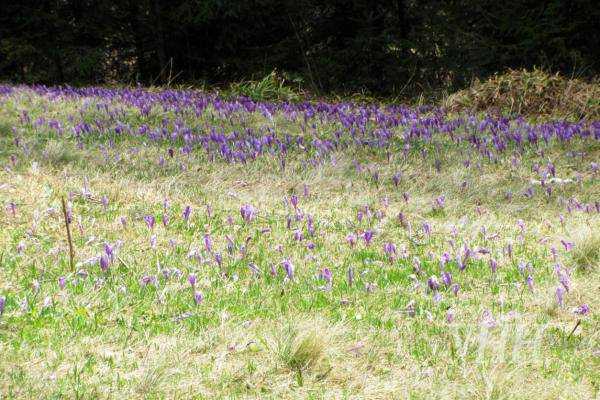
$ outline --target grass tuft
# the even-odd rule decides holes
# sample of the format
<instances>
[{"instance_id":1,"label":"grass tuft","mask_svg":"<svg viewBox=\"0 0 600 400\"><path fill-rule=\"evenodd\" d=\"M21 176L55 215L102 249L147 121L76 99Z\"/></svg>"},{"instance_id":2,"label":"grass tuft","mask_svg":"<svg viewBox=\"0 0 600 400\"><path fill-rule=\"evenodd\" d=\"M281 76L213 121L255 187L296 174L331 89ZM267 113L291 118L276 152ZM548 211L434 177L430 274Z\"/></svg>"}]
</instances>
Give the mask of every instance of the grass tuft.
<instances>
[{"instance_id":1,"label":"grass tuft","mask_svg":"<svg viewBox=\"0 0 600 400\"><path fill-rule=\"evenodd\" d=\"M596 269L600 264L600 232L596 231L593 231L584 236L576 242L572 252L572 256L573 260L579 269L586 271Z\"/></svg>"}]
</instances>

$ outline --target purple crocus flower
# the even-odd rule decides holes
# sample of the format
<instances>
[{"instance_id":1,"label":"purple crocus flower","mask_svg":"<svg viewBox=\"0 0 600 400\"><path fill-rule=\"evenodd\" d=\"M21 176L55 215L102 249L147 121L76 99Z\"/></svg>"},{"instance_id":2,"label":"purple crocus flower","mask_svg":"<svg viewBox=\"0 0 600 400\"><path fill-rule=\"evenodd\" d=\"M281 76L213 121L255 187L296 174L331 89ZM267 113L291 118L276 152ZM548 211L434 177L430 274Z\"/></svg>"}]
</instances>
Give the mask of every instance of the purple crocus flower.
<instances>
[{"instance_id":1,"label":"purple crocus flower","mask_svg":"<svg viewBox=\"0 0 600 400\"><path fill-rule=\"evenodd\" d=\"M574 313L580 315L587 315L590 311L590 307L586 304L582 304L582 305L578 307L573 310ZM1 315L1 311L0 313Z\"/></svg>"},{"instance_id":2,"label":"purple crocus flower","mask_svg":"<svg viewBox=\"0 0 600 400\"><path fill-rule=\"evenodd\" d=\"M447 323L451 323L454 321L455 317L455 313L453 309L448 309L446 313L446 319Z\"/></svg>"},{"instance_id":3,"label":"purple crocus flower","mask_svg":"<svg viewBox=\"0 0 600 400\"><path fill-rule=\"evenodd\" d=\"M194 294L194 301L196 305L197 305L201 304L204 298L201 292L199 291L195 291Z\"/></svg>"},{"instance_id":4,"label":"purple crocus flower","mask_svg":"<svg viewBox=\"0 0 600 400\"><path fill-rule=\"evenodd\" d=\"M240 209L240 213L242 218L245 222L251 222L255 217L256 212L254 207L252 205L248 204L243 204Z\"/></svg>"},{"instance_id":5,"label":"purple crocus flower","mask_svg":"<svg viewBox=\"0 0 600 400\"><path fill-rule=\"evenodd\" d=\"M184 220L186 223L188 222L191 215L191 211L192 211L191 207L189 205L187 206L186 206L184 210L182 215Z\"/></svg>"},{"instance_id":6,"label":"purple crocus flower","mask_svg":"<svg viewBox=\"0 0 600 400\"><path fill-rule=\"evenodd\" d=\"M204 236L204 245L207 252L210 253L212 252L212 241L210 235L211 234L206 233Z\"/></svg>"},{"instance_id":7,"label":"purple crocus flower","mask_svg":"<svg viewBox=\"0 0 600 400\"><path fill-rule=\"evenodd\" d=\"M325 268L320 272L319 277L324 280L325 280L328 286L328 288L331 288L333 276L331 271L329 268Z\"/></svg>"},{"instance_id":8,"label":"purple crocus flower","mask_svg":"<svg viewBox=\"0 0 600 400\"><path fill-rule=\"evenodd\" d=\"M158 284L158 282L156 276L152 275L144 275L140 280L140 282L141 286L145 286L152 285L157 286Z\"/></svg>"},{"instance_id":9,"label":"purple crocus flower","mask_svg":"<svg viewBox=\"0 0 600 400\"><path fill-rule=\"evenodd\" d=\"M169 216L167 214L163 214L162 218L162 222L164 227L167 227L169 223Z\"/></svg>"},{"instance_id":10,"label":"purple crocus flower","mask_svg":"<svg viewBox=\"0 0 600 400\"><path fill-rule=\"evenodd\" d=\"M366 245L369 246L372 240L374 234L373 231L369 230L368 230L363 233L363 238L365 242Z\"/></svg>"},{"instance_id":11,"label":"purple crocus flower","mask_svg":"<svg viewBox=\"0 0 600 400\"><path fill-rule=\"evenodd\" d=\"M454 295L457 296L460 290L460 285L457 283L455 283L451 285L450 288Z\"/></svg>"},{"instance_id":12,"label":"purple crocus flower","mask_svg":"<svg viewBox=\"0 0 600 400\"><path fill-rule=\"evenodd\" d=\"M105 195L103 195L101 199L101 202L106 212L109 204L109 200L107 196Z\"/></svg>"},{"instance_id":13,"label":"purple crocus flower","mask_svg":"<svg viewBox=\"0 0 600 400\"><path fill-rule=\"evenodd\" d=\"M412 260L413 269L415 273L419 274L422 272L421 263L421 262L419 258L415 256Z\"/></svg>"},{"instance_id":14,"label":"purple crocus flower","mask_svg":"<svg viewBox=\"0 0 600 400\"><path fill-rule=\"evenodd\" d=\"M528 275L526 279L526 283L530 291L533 292L534 290L534 281L532 276L530 275Z\"/></svg>"},{"instance_id":15,"label":"purple crocus flower","mask_svg":"<svg viewBox=\"0 0 600 400\"><path fill-rule=\"evenodd\" d=\"M260 270L254 263L250 263L249 262L248 267L253 275L259 275L261 271Z\"/></svg>"},{"instance_id":16,"label":"purple crocus flower","mask_svg":"<svg viewBox=\"0 0 600 400\"><path fill-rule=\"evenodd\" d=\"M496 260L494 259L490 259L489 264L491 271L494 275L496 273L498 266L498 264Z\"/></svg>"},{"instance_id":17,"label":"purple crocus flower","mask_svg":"<svg viewBox=\"0 0 600 400\"><path fill-rule=\"evenodd\" d=\"M414 317L416 314L415 304L414 300L412 300L407 304L406 308L406 312L410 317Z\"/></svg>"},{"instance_id":18,"label":"purple crocus flower","mask_svg":"<svg viewBox=\"0 0 600 400\"><path fill-rule=\"evenodd\" d=\"M437 291L438 290L440 286L437 277L434 275L433 275L428 279L427 283L429 288L433 291Z\"/></svg>"},{"instance_id":19,"label":"purple crocus flower","mask_svg":"<svg viewBox=\"0 0 600 400\"><path fill-rule=\"evenodd\" d=\"M304 239L303 234L299 229L296 229L293 234L294 240L298 241L302 241Z\"/></svg>"},{"instance_id":20,"label":"purple crocus flower","mask_svg":"<svg viewBox=\"0 0 600 400\"><path fill-rule=\"evenodd\" d=\"M10 211L14 219L16 216L16 210L17 208L15 203L11 201L8 206L8 208Z\"/></svg>"},{"instance_id":21,"label":"purple crocus flower","mask_svg":"<svg viewBox=\"0 0 600 400\"><path fill-rule=\"evenodd\" d=\"M63 276L62 276L58 278L58 283L59 287L61 290L65 288L66 284L66 278Z\"/></svg>"},{"instance_id":22,"label":"purple crocus flower","mask_svg":"<svg viewBox=\"0 0 600 400\"><path fill-rule=\"evenodd\" d=\"M109 267L110 260L109 260L108 256L103 254L100 258L99 261L100 267L103 272L107 272Z\"/></svg>"},{"instance_id":23,"label":"purple crocus flower","mask_svg":"<svg viewBox=\"0 0 600 400\"><path fill-rule=\"evenodd\" d=\"M452 283L452 276L449 272L445 271L444 270L441 274L442 282L445 284L443 285L450 286Z\"/></svg>"},{"instance_id":24,"label":"purple crocus flower","mask_svg":"<svg viewBox=\"0 0 600 400\"><path fill-rule=\"evenodd\" d=\"M105 253L107 257L108 257L110 261L114 260L114 246L110 245L109 243L105 243L104 246Z\"/></svg>"},{"instance_id":25,"label":"purple crocus flower","mask_svg":"<svg viewBox=\"0 0 600 400\"><path fill-rule=\"evenodd\" d=\"M6 301L6 297L4 296L0 296L0 316L2 315L5 309Z\"/></svg>"},{"instance_id":26,"label":"purple crocus flower","mask_svg":"<svg viewBox=\"0 0 600 400\"><path fill-rule=\"evenodd\" d=\"M123 228L125 228L127 225L127 221L126 217L122 216L120 218L120 222Z\"/></svg>"},{"instance_id":27,"label":"purple crocus flower","mask_svg":"<svg viewBox=\"0 0 600 400\"><path fill-rule=\"evenodd\" d=\"M481 320L481 324L485 327L489 329L491 329L497 326L497 322L493 315L489 310L485 310L482 315Z\"/></svg>"},{"instance_id":28,"label":"purple crocus flower","mask_svg":"<svg viewBox=\"0 0 600 400\"><path fill-rule=\"evenodd\" d=\"M386 242L383 247L383 249L386 255L388 255L389 258L393 260L396 256L397 252L397 249L394 243L388 242Z\"/></svg>"},{"instance_id":29,"label":"purple crocus flower","mask_svg":"<svg viewBox=\"0 0 600 400\"><path fill-rule=\"evenodd\" d=\"M153 229L155 224L155 220L154 216L150 215L146 215L145 217L144 215L144 220L146 223L149 229Z\"/></svg>"},{"instance_id":30,"label":"purple crocus flower","mask_svg":"<svg viewBox=\"0 0 600 400\"><path fill-rule=\"evenodd\" d=\"M298 197L295 195L291 195L290 200L291 203L294 208L297 209L298 205Z\"/></svg>"},{"instance_id":31,"label":"purple crocus flower","mask_svg":"<svg viewBox=\"0 0 600 400\"><path fill-rule=\"evenodd\" d=\"M555 291L556 301L560 308L561 306L562 308L564 299L563 299L565 292L565 288L564 290L563 286L557 286Z\"/></svg>"},{"instance_id":32,"label":"purple crocus flower","mask_svg":"<svg viewBox=\"0 0 600 400\"><path fill-rule=\"evenodd\" d=\"M308 215L307 218L307 231L310 236L314 236L315 232L314 219L311 215Z\"/></svg>"},{"instance_id":33,"label":"purple crocus flower","mask_svg":"<svg viewBox=\"0 0 600 400\"><path fill-rule=\"evenodd\" d=\"M351 247L353 247L355 246L357 241L357 236L353 233L351 233L346 236L346 240Z\"/></svg>"},{"instance_id":34,"label":"purple crocus flower","mask_svg":"<svg viewBox=\"0 0 600 400\"><path fill-rule=\"evenodd\" d=\"M294 276L294 267L292 263L288 260L286 259L282 261L282 266L284 269L288 280L292 280Z\"/></svg>"},{"instance_id":35,"label":"purple crocus flower","mask_svg":"<svg viewBox=\"0 0 600 400\"><path fill-rule=\"evenodd\" d=\"M215 261L219 267L222 267L222 255L219 253L214 253Z\"/></svg>"},{"instance_id":36,"label":"purple crocus flower","mask_svg":"<svg viewBox=\"0 0 600 400\"><path fill-rule=\"evenodd\" d=\"M561 243L565 249L566 253L567 252L571 251L574 246L574 243L563 240L561 240Z\"/></svg>"},{"instance_id":37,"label":"purple crocus flower","mask_svg":"<svg viewBox=\"0 0 600 400\"><path fill-rule=\"evenodd\" d=\"M444 208L445 204L445 196L443 195L439 195L434 201L434 208L440 209L440 210Z\"/></svg>"},{"instance_id":38,"label":"purple crocus flower","mask_svg":"<svg viewBox=\"0 0 600 400\"><path fill-rule=\"evenodd\" d=\"M189 274L188 279L188 281L192 288L195 287L197 281L197 277L196 275L192 273L193 274Z\"/></svg>"},{"instance_id":39,"label":"purple crocus flower","mask_svg":"<svg viewBox=\"0 0 600 400\"><path fill-rule=\"evenodd\" d=\"M427 222L423 222L422 227L423 231L426 236L430 236L432 231L431 229L431 225Z\"/></svg>"}]
</instances>

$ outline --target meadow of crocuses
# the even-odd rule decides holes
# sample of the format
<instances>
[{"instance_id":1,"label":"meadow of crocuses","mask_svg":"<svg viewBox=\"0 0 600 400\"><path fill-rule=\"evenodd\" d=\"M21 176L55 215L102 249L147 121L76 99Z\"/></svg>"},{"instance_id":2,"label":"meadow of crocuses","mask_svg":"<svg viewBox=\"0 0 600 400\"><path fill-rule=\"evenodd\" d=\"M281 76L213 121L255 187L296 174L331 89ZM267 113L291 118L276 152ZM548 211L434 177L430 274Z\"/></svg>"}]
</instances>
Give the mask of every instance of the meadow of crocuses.
<instances>
[{"instance_id":1,"label":"meadow of crocuses","mask_svg":"<svg viewBox=\"0 0 600 400\"><path fill-rule=\"evenodd\" d=\"M600 241L600 121L575 122L448 112L440 108L317 102L264 104L243 98L227 99L212 93L173 90L0 86L0 398L362 398L593 399L600 391L599 279Z\"/></svg>"}]
</instances>

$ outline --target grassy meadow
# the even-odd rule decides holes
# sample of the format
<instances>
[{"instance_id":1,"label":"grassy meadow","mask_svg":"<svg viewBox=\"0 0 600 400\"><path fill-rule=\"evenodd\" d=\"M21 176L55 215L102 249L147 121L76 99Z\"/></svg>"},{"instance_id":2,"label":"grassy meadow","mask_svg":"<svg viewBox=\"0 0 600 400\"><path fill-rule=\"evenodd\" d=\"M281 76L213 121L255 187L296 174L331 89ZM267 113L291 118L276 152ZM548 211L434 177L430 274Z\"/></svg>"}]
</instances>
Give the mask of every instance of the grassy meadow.
<instances>
[{"instance_id":1,"label":"grassy meadow","mask_svg":"<svg viewBox=\"0 0 600 400\"><path fill-rule=\"evenodd\" d=\"M448 399L594 399L600 394L600 169L600 126L598 122L530 121L526 119L452 113L432 107L311 103L261 103L242 98L228 100L201 92L130 89L83 89L1 86L0 95L0 398L95 398ZM71 266L67 225L74 254Z\"/></svg>"}]
</instances>

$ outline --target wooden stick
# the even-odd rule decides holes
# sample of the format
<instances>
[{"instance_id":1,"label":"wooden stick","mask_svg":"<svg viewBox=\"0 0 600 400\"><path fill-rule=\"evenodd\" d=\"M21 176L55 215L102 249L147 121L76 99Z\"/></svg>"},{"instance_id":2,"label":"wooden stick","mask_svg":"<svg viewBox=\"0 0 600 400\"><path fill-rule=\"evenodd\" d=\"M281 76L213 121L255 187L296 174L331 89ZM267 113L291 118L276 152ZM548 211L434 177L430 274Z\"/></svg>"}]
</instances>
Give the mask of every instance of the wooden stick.
<instances>
[{"instance_id":1,"label":"wooden stick","mask_svg":"<svg viewBox=\"0 0 600 400\"><path fill-rule=\"evenodd\" d=\"M64 197L62 197L61 200L63 213L67 235L67 239L69 247L69 258L71 271L74 271L74 250L72 242L71 234L70 229L70 223L67 212L66 202Z\"/></svg>"},{"instance_id":2,"label":"wooden stick","mask_svg":"<svg viewBox=\"0 0 600 400\"><path fill-rule=\"evenodd\" d=\"M568 339L570 338L579 326L581 322L581 321L582 320L578 319L574 327L570 333L569 334L567 338Z\"/></svg>"}]
</instances>

